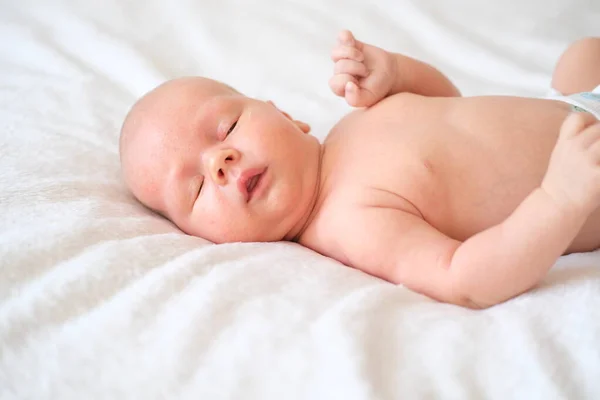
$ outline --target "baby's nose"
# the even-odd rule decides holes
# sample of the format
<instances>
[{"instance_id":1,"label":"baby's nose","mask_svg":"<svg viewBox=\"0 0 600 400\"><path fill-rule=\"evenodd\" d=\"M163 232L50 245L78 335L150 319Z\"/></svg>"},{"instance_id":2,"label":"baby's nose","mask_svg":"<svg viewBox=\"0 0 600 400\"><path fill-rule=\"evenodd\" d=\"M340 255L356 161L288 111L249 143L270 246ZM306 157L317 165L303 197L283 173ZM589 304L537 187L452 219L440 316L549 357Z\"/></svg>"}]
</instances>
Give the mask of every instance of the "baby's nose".
<instances>
[{"instance_id":1,"label":"baby's nose","mask_svg":"<svg viewBox=\"0 0 600 400\"><path fill-rule=\"evenodd\" d=\"M229 179L231 179L231 168L240 160L240 154L237 150L230 148L225 149L217 149L209 153L206 158L208 166L206 166L213 181L218 185L223 186L227 184Z\"/></svg>"}]
</instances>

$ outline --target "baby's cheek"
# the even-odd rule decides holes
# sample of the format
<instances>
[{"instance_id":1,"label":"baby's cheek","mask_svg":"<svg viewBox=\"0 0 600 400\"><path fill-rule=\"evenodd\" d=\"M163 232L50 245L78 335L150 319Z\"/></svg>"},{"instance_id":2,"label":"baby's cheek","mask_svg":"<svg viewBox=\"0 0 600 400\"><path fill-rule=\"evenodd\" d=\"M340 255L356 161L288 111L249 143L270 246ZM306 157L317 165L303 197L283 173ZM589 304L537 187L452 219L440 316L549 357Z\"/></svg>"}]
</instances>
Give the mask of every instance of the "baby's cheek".
<instances>
[{"instance_id":1,"label":"baby's cheek","mask_svg":"<svg viewBox=\"0 0 600 400\"><path fill-rule=\"evenodd\" d=\"M200 216L196 215L191 223L192 223L192 230L196 233L195 235L217 243L226 242L231 235L231 229L230 224L226 223L220 218L212 213L208 213Z\"/></svg>"}]
</instances>

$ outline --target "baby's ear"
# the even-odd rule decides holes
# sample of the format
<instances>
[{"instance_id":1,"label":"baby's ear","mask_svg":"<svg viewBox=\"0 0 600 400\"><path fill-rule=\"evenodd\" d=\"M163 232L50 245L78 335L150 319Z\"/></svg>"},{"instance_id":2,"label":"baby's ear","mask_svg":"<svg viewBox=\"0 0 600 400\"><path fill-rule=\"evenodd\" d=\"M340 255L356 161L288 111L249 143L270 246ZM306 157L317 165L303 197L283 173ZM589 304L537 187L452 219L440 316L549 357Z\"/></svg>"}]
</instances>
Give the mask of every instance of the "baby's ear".
<instances>
[{"instance_id":1,"label":"baby's ear","mask_svg":"<svg viewBox=\"0 0 600 400\"><path fill-rule=\"evenodd\" d=\"M278 108L272 101L268 100L267 103L273 106L287 118L293 122L300 128L303 133L307 133L310 132L310 126L307 124L301 121L297 120L295 120L287 113Z\"/></svg>"}]
</instances>

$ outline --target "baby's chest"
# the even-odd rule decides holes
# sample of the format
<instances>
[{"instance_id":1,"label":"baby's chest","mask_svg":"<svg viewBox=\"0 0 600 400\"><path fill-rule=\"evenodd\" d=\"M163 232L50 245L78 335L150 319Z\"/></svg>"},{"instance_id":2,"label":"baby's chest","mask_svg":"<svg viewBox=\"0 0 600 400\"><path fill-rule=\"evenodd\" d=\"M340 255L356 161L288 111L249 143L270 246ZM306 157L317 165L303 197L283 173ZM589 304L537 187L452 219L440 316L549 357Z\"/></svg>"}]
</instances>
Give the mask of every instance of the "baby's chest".
<instances>
[{"instance_id":1,"label":"baby's chest","mask_svg":"<svg viewBox=\"0 0 600 400\"><path fill-rule=\"evenodd\" d=\"M462 131L455 126L440 124L434 128L439 134L434 135L429 132L420 132L397 134L379 132L372 141L358 142L341 157L338 166L340 172L332 183L337 194L336 201L349 209L356 207L392 208L410 212L420 217L442 232L452 237L462 240L505 219L534 187L539 186L547 164L547 154L535 154L534 148L505 141L474 137L471 133Z\"/></svg>"}]
</instances>

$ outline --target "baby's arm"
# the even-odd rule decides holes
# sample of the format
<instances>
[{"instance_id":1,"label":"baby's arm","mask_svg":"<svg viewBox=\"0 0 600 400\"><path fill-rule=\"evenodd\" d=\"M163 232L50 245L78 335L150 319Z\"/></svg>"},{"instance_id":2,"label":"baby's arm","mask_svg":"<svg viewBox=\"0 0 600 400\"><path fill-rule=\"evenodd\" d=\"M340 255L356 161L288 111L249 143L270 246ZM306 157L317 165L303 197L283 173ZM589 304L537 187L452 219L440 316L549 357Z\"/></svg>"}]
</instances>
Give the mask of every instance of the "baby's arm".
<instances>
[{"instance_id":1,"label":"baby's arm","mask_svg":"<svg viewBox=\"0 0 600 400\"><path fill-rule=\"evenodd\" d=\"M572 220L562 213L558 213L553 201L540 191L536 191L524 201L516 211L502 224L492 227L462 242L450 238L441 233L419 217L402 211L382 208L366 208L355 214L351 225L361 227L359 232L346 233L346 255L350 264L368 273L396 283L440 301L472 308L485 308L507 300L529 289L538 283L566 248L575 235L581 219Z\"/></svg>"},{"instance_id":2,"label":"baby's arm","mask_svg":"<svg viewBox=\"0 0 600 400\"><path fill-rule=\"evenodd\" d=\"M338 42L332 52L332 59L335 63L334 74L329 83L332 90L338 95L345 98L350 105L358 107L371 106L387 96L402 92L408 92L428 96L460 96L460 92L445 75L432 66L418 60L399 54L388 52L380 48L359 41L348 31L342 31L338 38Z\"/></svg>"},{"instance_id":3,"label":"baby's arm","mask_svg":"<svg viewBox=\"0 0 600 400\"><path fill-rule=\"evenodd\" d=\"M533 191L504 222L479 233L462 243L447 237L416 216L402 211L380 208L365 209L355 215L354 226L361 226L362 232L347 233L347 256L351 264L392 282L403 284L414 290L439 300L475 308L489 306L502 302L528 290L539 282L573 240L589 215L600 204L600 123L588 114L570 116L564 123L546 175L540 188Z\"/></svg>"}]
</instances>

